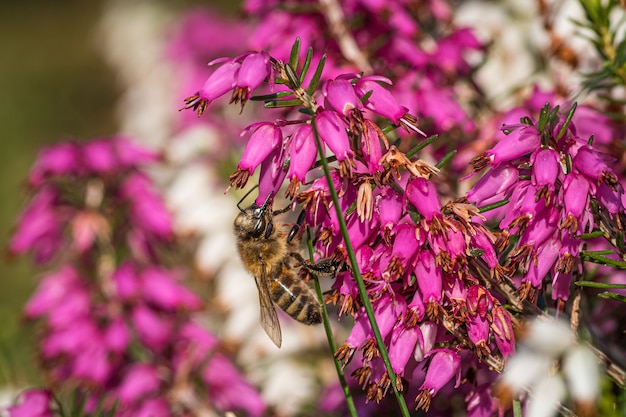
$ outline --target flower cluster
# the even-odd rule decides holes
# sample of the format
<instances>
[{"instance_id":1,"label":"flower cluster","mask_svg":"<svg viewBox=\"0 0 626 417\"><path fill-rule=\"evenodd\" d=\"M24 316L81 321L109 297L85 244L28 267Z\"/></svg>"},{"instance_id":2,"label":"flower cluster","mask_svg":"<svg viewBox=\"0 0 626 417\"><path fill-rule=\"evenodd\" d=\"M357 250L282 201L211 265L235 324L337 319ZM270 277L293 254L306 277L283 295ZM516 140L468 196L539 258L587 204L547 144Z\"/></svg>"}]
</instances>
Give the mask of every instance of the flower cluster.
<instances>
[{"instance_id":1,"label":"flower cluster","mask_svg":"<svg viewBox=\"0 0 626 417\"><path fill-rule=\"evenodd\" d=\"M546 277L551 277L551 298L562 302L568 299L572 277L582 272L580 253L585 242L583 235L592 231L596 227L603 227L616 234L624 227L623 188L611 166L614 159L598 150L589 137L581 137L576 128L575 107L566 120L546 106L539 121L535 123L526 117L522 123L503 125L500 140L494 147L472 161L475 169L491 168L468 193L468 200L482 206L504 200L511 201L504 206L505 213L500 222L502 245L507 246L512 236L516 236L516 243L506 266L509 276L521 271L523 277L518 287L521 298L536 301L538 292L543 287Z\"/></svg>"},{"instance_id":2,"label":"flower cluster","mask_svg":"<svg viewBox=\"0 0 626 417\"><path fill-rule=\"evenodd\" d=\"M323 154L328 147L338 164L331 172L332 186L339 194L339 203L359 265L350 265L361 270L395 374L394 380L385 369L351 271L338 274L326 301L339 304L339 313L353 316L356 322L349 337L335 354L345 365L351 361L356 351L362 352L354 376L367 392L367 400L380 401L393 383L403 390L402 378L412 379L413 370L420 366L425 378L416 396L417 407L428 409L432 397L456 375L458 381L461 374L461 353L473 351L474 367L484 367L481 360L489 360L496 368L515 349L511 316L479 280L502 275L494 250L495 237L478 221L475 207L457 200L442 206L432 178L439 170L421 159L414 159L388 143L379 119L391 126L401 126L409 132L420 133L415 119L380 82L389 82L382 77L341 75L322 84L322 97L317 98L300 86L291 66L272 58L276 82L284 83L309 112L309 116L298 120L259 123L249 127L254 130L235 173L231 177L231 185L242 187L256 168L260 166L259 195L257 202L277 193L285 179L289 178L288 196L303 204L306 211L306 223L317 230L317 256L331 259L341 265L347 265L348 261L338 218L331 199L331 186L323 176L313 180L305 191L299 189L309 175L314 175L318 140ZM457 330L456 338L446 333L449 327ZM316 103L323 98L323 106ZM443 343L446 347L434 348Z\"/></svg>"},{"instance_id":3,"label":"flower cluster","mask_svg":"<svg viewBox=\"0 0 626 417\"><path fill-rule=\"evenodd\" d=\"M25 318L41 323L39 353L47 375L58 387L75 390L88 411L113 409L120 416L165 416L203 413L209 410L245 410L251 416L261 415L265 406L256 390L246 382L227 356L221 352L217 338L193 320L192 313L202 309L201 299L180 283L183 271L164 264L168 248L174 240L170 215L150 179L138 168L142 165L156 161L158 156L139 147L127 138L116 137L83 143L64 143L43 149L28 178L34 194L18 224L9 248L16 254L32 252L37 262L54 268L43 276L36 290L24 308ZM44 394L33 392L22 395L23 402L11 409L11 415L21 415L17 410L29 410L34 414L42 407Z\"/></svg>"}]
</instances>

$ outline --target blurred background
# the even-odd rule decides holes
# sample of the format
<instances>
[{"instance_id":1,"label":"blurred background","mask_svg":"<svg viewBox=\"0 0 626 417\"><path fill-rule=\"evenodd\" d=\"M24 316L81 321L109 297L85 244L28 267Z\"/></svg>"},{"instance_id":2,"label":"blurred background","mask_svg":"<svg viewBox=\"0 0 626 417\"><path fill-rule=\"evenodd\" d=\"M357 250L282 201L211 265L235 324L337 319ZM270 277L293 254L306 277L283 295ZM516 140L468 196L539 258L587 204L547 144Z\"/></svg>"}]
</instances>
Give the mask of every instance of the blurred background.
<instances>
[{"instance_id":1,"label":"blurred background","mask_svg":"<svg viewBox=\"0 0 626 417\"><path fill-rule=\"evenodd\" d=\"M102 13L108 2L100 0L65 0L53 2L42 0L32 0L25 2L0 2L0 173L0 226L3 249L11 235L14 222L26 200L27 192L24 179L40 148L46 144L69 139L83 140L116 133L115 105L121 91L114 74L103 59L97 33ZM17 386L37 382L36 361L31 342L33 328L20 321L20 311L34 287L35 277L39 272L24 258L17 260L5 255L0 264L2 275L0 282L0 386L8 385ZM236 13L239 2L171 0L158 3L161 7L174 15L180 10L207 3L224 13Z\"/></svg>"}]
</instances>

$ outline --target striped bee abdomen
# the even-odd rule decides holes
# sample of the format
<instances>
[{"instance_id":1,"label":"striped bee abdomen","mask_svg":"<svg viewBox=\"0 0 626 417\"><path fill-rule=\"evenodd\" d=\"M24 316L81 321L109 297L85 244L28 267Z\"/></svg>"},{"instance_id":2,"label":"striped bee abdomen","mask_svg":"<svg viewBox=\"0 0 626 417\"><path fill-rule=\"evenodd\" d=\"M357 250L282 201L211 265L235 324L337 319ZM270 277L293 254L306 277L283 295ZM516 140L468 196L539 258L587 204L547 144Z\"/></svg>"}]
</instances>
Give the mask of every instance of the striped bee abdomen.
<instances>
[{"instance_id":1,"label":"striped bee abdomen","mask_svg":"<svg viewBox=\"0 0 626 417\"><path fill-rule=\"evenodd\" d=\"M309 325L321 323L321 307L313 290L301 279L297 275L294 270L287 265L283 263L275 274L271 277L270 286L270 294L273 302L290 316L298 321Z\"/></svg>"}]
</instances>

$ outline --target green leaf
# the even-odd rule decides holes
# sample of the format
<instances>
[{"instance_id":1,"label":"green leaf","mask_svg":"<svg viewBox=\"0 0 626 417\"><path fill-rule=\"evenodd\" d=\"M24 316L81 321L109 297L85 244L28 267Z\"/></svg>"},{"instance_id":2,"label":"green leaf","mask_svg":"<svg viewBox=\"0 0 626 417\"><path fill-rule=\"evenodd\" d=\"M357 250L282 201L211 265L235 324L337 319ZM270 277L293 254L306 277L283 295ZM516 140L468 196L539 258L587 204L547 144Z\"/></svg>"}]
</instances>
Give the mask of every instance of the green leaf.
<instances>
[{"instance_id":1,"label":"green leaf","mask_svg":"<svg viewBox=\"0 0 626 417\"><path fill-rule=\"evenodd\" d=\"M626 303L626 296L610 292L604 292L599 294L598 293L598 297L611 300L619 301L625 303Z\"/></svg>"},{"instance_id":2,"label":"green leaf","mask_svg":"<svg viewBox=\"0 0 626 417\"><path fill-rule=\"evenodd\" d=\"M406 157L410 159L412 157L427 146L434 142L434 141L438 139L438 133L427 138L421 142L412 149L406 154Z\"/></svg>"},{"instance_id":3,"label":"green leaf","mask_svg":"<svg viewBox=\"0 0 626 417\"><path fill-rule=\"evenodd\" d=\"M507 199L496 202L495 202L478 208L479 213L482 213L490 211L503 206L511 202Z\"/></svg>"},{"instance_id":4,"label":"green leaf","mask_svg":"<svg viewBox=\"0 0 626 417\"><path fill-rule=\"evenodd\" d=\"M289 100L270 100L265 102L264 105L265 108L277 108L292 107L302 105L302 101L298 99L293 99Z\"/></svg>"},{"instance_id":5,"label":"green leaf","mask_svg":"<svg viewBox=\"0 0 626 417\"><path fill-rule=\"evenodd\" d=\"M289 65L285 65L284 67L288 80L288 86L293 89L301 85L299 83L299 78L298 78L294 69L294 68Z\"/></svg>"},{"instance_id":6,"label":"green leaf","mask_svg":"<svg viewBox=\"0 0 626 417\"><path fill-rule=\"evenodd\" d=\"M449 163L456 154L458 151L456 150L452 150L442 157L440 161L435 164L435 168L436 167L440 169Z\"/></svg>"},{"instance_id":7,"label":"green leaf","mask_svg":"<svg viewBox=\"0 0 626 417\"><path fill-rule=\"evenodd\" d=\"M325 54L321 57L315 72L311 80L311 82L307 90L306 90L309 95L313 96L321 77L326 60L326 56Z\"/></svg>"},{"instance_id":8,"label":"green leaf","mask_svg":"<svg viewBox=\"0 0 626 417\"><path fill-rule=\"evenodd\" d=\"M561 138L565 133L570 124L574 114L577 107L577 102L574 102L572 106L572 107L568 113L566 120L561 128L558 133L556 139L556 141L560 140Z\"/></svg>"},{"instance_id":9,"label":"green leaf","mask_svg":"<svg viewBox=\"0 0 626 417\"><path fill-rule=\"evenodd\" d=\"M599 230L597 230L592 232L579 235L578 238L582 240L588 240L593 239L599 237L603 237L605 233Z\"/></svg>"},{"instance_id":10,"label":"green leaf","mask_svg":"<svg viewBox=\"0 0 626 417\"><path fill-rule=\"evenodd\" d=\"M309 47L306 54L305 59L301 73L299 78L300 84L302 84L310 67L311 62L313 53L313 48Z\"/></svg>"},{"instance_id":11,"label":"green leaf","mask_svg":"<svg viewBox=\"0 0 626 417\"><path fill-rule=\"evenodd\" d=\"M626 262L616 260L591 252L584 252L580 254L581 259L590 262L608 266L611 266L619 269L626 270Z\"/></svg>"},{"instance_id":12,"label":"green leaf","mask_svg":"<svg viewBox=\"0 0 626 417\"><path fill-rule=\"evenodd\" d=\"M613 284L591 281L578 281L574 284L581 287L597 288L604 289L626 289L626 284Z\"/></svg>"},{"instance_id":13,"label":"green leaf","mask_svg":"<svg viewBox=\"0 0 626 417\"><path fill-rule=\"evenodd\" d=\"M294 94L290 91L283 91L285 92L281 92L264 95L252 96L249 100L256 101L265 101L286 97Z\"/></svg>"},{"instance_id":14,"label":"green leaf","mask_svg":"<svg viewBox=\"0 0 626 417\"><path fill-rule=\"evenodd\" d=\"M297 37L291 49L289 62L289 66L294 69L298 68L300 49L301 45L301 41L300 37Z\"/></svg>"},{"instance_id":15,"label":"green leaf","mask_svg":"<svg viewBox=\"0 0 626 417\"><path fill-rule=\"evenodd\" d=\"M360 100L364 105L366 102L373 93L373 90L368 90L360 99Z\"/></svg>"},{"instance_id":16,"label":"green leaf","mask_svg":"<svg viewBox=\"0 0 626 417\"><path fill-rule=\"evenodd\" d=\"M548 118L550 111L550 106L549 102L546 102L540 112L539 120L538 123L537 128L539 131L543 131L548 122Z\"/></svg>"}]
</instances>

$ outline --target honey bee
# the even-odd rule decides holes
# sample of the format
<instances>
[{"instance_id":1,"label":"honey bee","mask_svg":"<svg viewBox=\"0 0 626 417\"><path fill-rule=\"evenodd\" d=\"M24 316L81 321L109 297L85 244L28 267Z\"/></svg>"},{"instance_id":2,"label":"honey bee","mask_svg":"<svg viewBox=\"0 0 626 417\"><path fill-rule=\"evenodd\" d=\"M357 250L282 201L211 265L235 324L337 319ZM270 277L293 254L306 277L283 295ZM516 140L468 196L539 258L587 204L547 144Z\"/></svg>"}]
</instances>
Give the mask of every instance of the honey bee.
<instances>
[{"instance_id":1,"label":"honey bee","mask_svg":"<svg viewBox=\"0 0 626 417\"><path fill-rule=\"evenodd\" d=\"M240 211L234 222L234 231L240 256L244 266L254 277L259 294L260 306L260 324L277 347L281 347L282 337L280 325L274 304L298 321L310 325L322 323L321 306L313 290L298 276L297 267L308 268L312 265L306 263L300 254L295 251L291 242L297 230L297 225L289 233L284 225L275 228L273 217L290 209L272 211L272 195L269 195L262 206L254 204L245 209L241 209L240 202L237 206Z\"/></svg>"}]
</instances>

